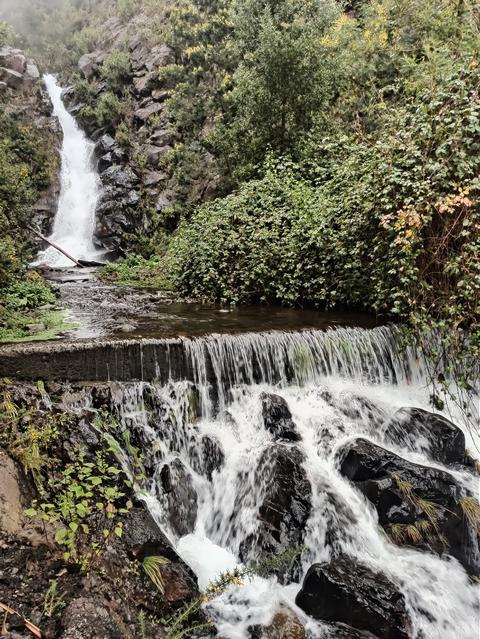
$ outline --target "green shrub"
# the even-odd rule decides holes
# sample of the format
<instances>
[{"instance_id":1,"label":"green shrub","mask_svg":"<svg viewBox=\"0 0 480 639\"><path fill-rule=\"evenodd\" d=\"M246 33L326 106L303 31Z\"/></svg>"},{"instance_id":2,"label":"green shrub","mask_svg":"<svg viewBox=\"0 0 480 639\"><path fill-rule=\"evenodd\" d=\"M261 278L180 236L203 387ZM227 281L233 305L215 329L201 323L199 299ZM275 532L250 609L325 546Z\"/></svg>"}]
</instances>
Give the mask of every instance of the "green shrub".
<instances>
[{"instance_id":1,"label":"green shrub","mask_svg":"<svg viewBox=\"0 0 480 639\"><path fill-rule=\"evenodd\" d=\"M15 281L4 291L4 302L6 307L13 311L34 309L47 304L52 304L56 302L56 295L49 285L37 274L34 273L23 279Z\"/></svg>"},{"instance_id":2,"label":"green shrub","mask_svg":"<svg viewBox=\"0 0 480 639\"><path fill-rule=\"evenodd\" d=\"M316 251L309 251L315 231L317 202L315 191L302 180L293 176L288 169L269 169L264 179L244 184L237 193L205 205L198 210L191 220L182 224L170 250L174 282L181 292L198 297L238 303L253 301L281 302L292 305L310 297L311 276L315 275L318 256Z\"/></svg>"},{"instance_id":3,"label":"green shrub","mask_svg":"<svg viewBox=\"0 0 480 639\"><path fill-rule=\"evenodd\" d=\"M127 84L131 74L130 60L128 55L125 51L115 50L110 53L106 57L101 68L101 76L106 82L109 89L117 93L121 91L125 86Z\"/></svg>"}]
</instances>

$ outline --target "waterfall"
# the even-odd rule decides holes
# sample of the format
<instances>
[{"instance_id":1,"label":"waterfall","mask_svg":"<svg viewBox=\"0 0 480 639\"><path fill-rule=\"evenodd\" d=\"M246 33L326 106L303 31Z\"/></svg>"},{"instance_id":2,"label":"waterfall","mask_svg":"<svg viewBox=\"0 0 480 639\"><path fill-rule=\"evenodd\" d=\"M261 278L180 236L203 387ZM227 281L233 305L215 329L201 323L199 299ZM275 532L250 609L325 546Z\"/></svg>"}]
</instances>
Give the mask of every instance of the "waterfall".
<instances>
[{"instance_id":1,"label":"waterfall","mask_svg":"<svg viewBox=\"0 0 480 639\"><path fill-rule=\"evenodd\" d=\"M311 510L305 527L303 575L311 563L329 560L336 551L348 555L384 573L404 594L416 639L472 639L478 635L478 588L455 559L392 544L380 527L373 507L339 472L338 453L346 443L362 436L416 463L438 467L421 441L408 450L391 444L386 436L386 426L398 407L414 406L430 410L428 389L420 358L413 350L400 350L397 330L386 327L371 330L355 329L213 336L181 340L189 375L179 376L172 361L170 380L153 382L112 383L113 406L126 440L143 451L146 479L140 488L149 508L187 563L196 571L202 589L221 572L241 564L245 541L258 534L258 510L268 488L269 474L268 452L276 445L263 423L261 411L262 393L275 393L287 402L301 438L294 446L301 451L302 465L311 487ZM312 637L331 637L323 626L307 617L294 603L301 582L283 586L274 579L256 578L234 587L208 604L208 612L215 621L221 638L247 639L249 625L268 624L280 604L285 603L297 613ZM447 469L464 488L478 495L478 479L468 469ZM465 430L469 448L475 450L471 435ZM461 415L449 415L462 427Z\"/></svg>"},{"instance_id":2,"label":"waterfall","mask_svg":"<svg viewBox=\"0 0 480 639\"><path fill-rule=\"evenodd\" d=\"M94 144L88 140L66 109L61 98L62 89L52 75L44 75L45 84L53 105L54 115L58 118L63 134L63 141L61 153L61 191L52 233L49 239L77 259L93 260L98 259L99 253L94 247L93 238L95 223L95 210L100 193L99 180L93 165L93 157ZM61 253L51 246L38 254L35 264L45 263L53 267L71 266L72 262Z\"/></svg>"}]
</instances>

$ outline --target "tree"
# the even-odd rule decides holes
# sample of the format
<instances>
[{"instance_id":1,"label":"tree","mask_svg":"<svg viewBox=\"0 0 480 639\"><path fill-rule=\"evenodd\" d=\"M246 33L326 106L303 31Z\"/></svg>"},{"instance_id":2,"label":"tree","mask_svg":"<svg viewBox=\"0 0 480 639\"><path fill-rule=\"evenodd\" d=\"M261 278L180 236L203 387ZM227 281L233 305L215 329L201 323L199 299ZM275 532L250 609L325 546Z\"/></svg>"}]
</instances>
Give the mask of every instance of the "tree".
<instances>
[{"instance_id":1,"label":"tree","mask_svg":"<svg viewBox=\"0 0 480 639\"><path fill-rule=\"evenodd\" d=\"M340 6L331 0L243 0L239 4L236 20L235 31L241 62L234 78L234 87L231 98L235 115L234 127L238 143L249 161L255 163L261 161L268 146L280 153L290 152L294 154L298 144L313 125L316 113L325 107L328 98L332 92L333 69L329 63L328 52L322 45L321 40L326 28L339 16Z\"/></svg>"}]
</instances>

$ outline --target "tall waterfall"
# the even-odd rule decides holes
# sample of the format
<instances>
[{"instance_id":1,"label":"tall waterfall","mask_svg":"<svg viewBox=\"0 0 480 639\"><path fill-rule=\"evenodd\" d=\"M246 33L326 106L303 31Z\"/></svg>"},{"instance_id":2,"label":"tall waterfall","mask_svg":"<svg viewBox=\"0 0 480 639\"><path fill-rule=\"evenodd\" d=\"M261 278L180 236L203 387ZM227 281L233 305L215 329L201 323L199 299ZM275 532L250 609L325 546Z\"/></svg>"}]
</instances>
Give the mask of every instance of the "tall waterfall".
<instances>
[{"instance_id":1,"label":"tall waterfall","mask_svg":"<svg viewBox=\"0 0 480 639\"><path fill-rule=\"evenodd\" d=\"M422 440L408 450L392 444L386 436L386 425L399 407L414 406L431 410L421 361L413 351L400 351L395 331L385 327L371 330L355 329L218 336L182 341L193 373L190 379L153 383L112 383L115 411L127 442L143 451L147 479L142 485L144 499L185 560L196 572L203 588L222 571L240 565L245 541L254 537L259 525L258 512L268 486L270 468L262 461L275 444L273 436L264 428L261 412L262 393L275 393L287 401L302 440L293 445L301 450L302 464L311 486L311 512L305 527L303 574L313 562L326 561L340 552L385 573L404 594L413 625L412 639L473 639L478 636L479 588L455 559L393 544L379 526L376 512L358 490L339 473L338 453L347 442L362 436L416 463L439 467ZM293 603L301 584L282 585L274 579L255 578L241 586L235 586L208 604L208 612L215 621L221 638L247 639L250 625L268 624L280 604L287 604L297 613L312 637L332 637L328 630L302 613ZM448 469L465 489L478 494L478 480L468 469ZM224 460L212 471L212 456Z\"/></svg>"},{"instance_id":2,"label":"tall waterfall","mask_svg":"<svg viewBox=\"0 0 480 639\"><path fill-rule=\"evenodd\" d=\"M44 80L54 108L54 113L58 119L63 133L63 143L61 153L61 189L57 212L55 217L52 234L49 239L75 258L90 260L98 258L99 252L94 248L93 239L95 224L95 210L100 193L99 180L94 168L92 159L94 146L86 137L66 109L61 98L62 89L52 75L45 75ZM53 247L49 247L38 255L36 264L45 263L53 267L71 266L72 262Z\"/></svg>"}]
</instances>

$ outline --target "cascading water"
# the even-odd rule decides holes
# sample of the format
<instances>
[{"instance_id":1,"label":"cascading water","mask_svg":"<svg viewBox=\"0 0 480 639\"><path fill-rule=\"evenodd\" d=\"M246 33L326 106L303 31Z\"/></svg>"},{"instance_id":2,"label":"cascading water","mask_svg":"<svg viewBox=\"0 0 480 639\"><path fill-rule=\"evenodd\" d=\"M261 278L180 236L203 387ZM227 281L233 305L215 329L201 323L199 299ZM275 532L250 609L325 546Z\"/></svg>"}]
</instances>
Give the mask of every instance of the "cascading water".
<instances>
[{"instance_id":1,"label":"cascading water","mask_svg":"<svg viewBox=\"0 0 480 639\"><path fill-rule=\"evenodd\" d=\"M92 260L98 259L100 253L94 248L93 239L95 224L95 212L100 193L99 180L94 168L92 159L94 144L88 140L66 109L61 98L62 89L52 75L45 75L44 80L54 108L54 115L58 118L63 134L63 143L61 153L61 191L52 234L49 239L77 259ZM53 267L71 266L72 262L60 252L51 246L38 254L35 264L45 263Z\"/></svg>"},{"instance_id":2,"label":"cascading water","mask_svg":"<svg viewBox=\"0 0 480 639\"><path fill-rule=\"evenodd\" d=\"M405 406L430 407L421 361L413 351L400 351L395 329L380 328L371 330L356 329L219 336L183 341L195 381L177 381L161 384L139 382L113 385L119 421L144 452L148 479L144 486L148 506L187 563L196 571L202 589L222 571L239 565L246 541L255 537L259 527L259 507L267 490L270 469L264 454L275 446L274 438L264 427L261 414L261 393L275 393L287 401L302 440L292 445L301 451L302 465L311 487L311 510L305 529L302 572L315 562L326 561L339 552L382 572L404 593L413 625L413 639L478 639L479 626L479 586L471 582L463 567L455 559L392 544L379 525L376 512L358 490L339 473L338 452L356 437L364 437L418 464L444 468L432 459L427 445L421 441L408 449L393 445L386 436L386 425L396 409ZM216 622L220 638L249 638L248 626L269 623L281 603L290 606L300 617L311 637L333 637L327 627L308 618L294 603L299 583L282 586L274 579L253 578L242 586L234 586L208 604L208 612ZM464 489L478 495L478 480L468 469L447 469ZM466 431L469 449L474 453L476 443ZM460 414L452 416L461 425Z\"/></svg>"}]
</instances>

